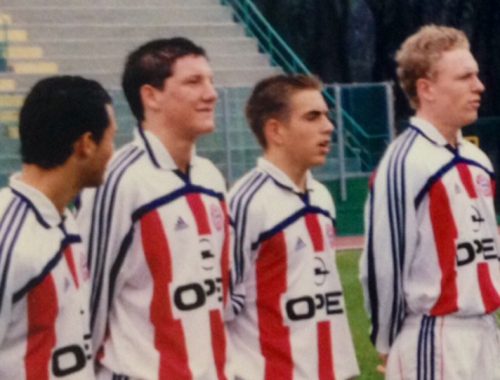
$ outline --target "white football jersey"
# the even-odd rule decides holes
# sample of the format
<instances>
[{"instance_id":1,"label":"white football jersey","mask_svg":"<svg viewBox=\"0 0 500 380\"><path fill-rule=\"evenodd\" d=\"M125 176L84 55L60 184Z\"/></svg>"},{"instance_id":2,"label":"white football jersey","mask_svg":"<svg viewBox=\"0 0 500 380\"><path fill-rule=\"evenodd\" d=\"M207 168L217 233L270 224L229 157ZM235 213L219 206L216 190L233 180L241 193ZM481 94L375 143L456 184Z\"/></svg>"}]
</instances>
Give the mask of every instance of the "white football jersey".
<instances>
[{"instance_id":1,"label":"white football jersey","mask_svg":"<svg viewBox=\"0 0 500 380\"><path fill-rule=\"evenodd\" d=\"M187 176L178 171L174 161L158 139L152 133L140 131L133 142L123 147L113 158L108 170L105 184L98 189L84 192L78 217L87 246L92 282L91 305L91 329L99 363L115 375L148 380L169 378L196 379L226 379L226 337L222 316L224 304L228 295L229 273L229 222L225 202L225 186L223 178L211 162L193 155Z\"/></svg>"},{"instance_id":2,"label":"white football jersey","mask_svg":"<svg viewBox=\"0 0 500 380\"><path fill-rule=\"evenodd\" d=\"M231 296L235 317L227 323L233 349L231 362L234 366L236 378L248 380L270 379L294 380L317 379L347 379L359 373L347 319L343 293L335 261L334 205L327 189L309 175L307 179L307 192L301 194L285 173L261 157L257 167L237 182L230 192L230 212L235 231L233 273L233 290Z\"/></svg>"},{"instance_id":3,"label":"white football jersey","mask_svg":"<svg viewBox=\"0 0 500 380\"><path fill-rule=\"evenodd\" d=\"M486 155L478 148L458 135L458 148L451 147L437 129L422 119L412 118L410 127L390 145L375 174L366 209L366 244L361 260L361 277L364 287L366 306L371 316L372 326L371 337L379 352L387 352L400 330L405 317L409 314L436 316L453 315L462 317L483 315L495 311L500 305L500 282L499 249L494 199L495 186L492 166Z\"/></svg>"},{"instance_id":4,"label":"white football jersey","mask_svg":"<svg viewBox=\"0 0 500 380\"><path fill-rule=\"evenodd\" d=\"M68 210L63 218L49 199L39 191L23 183L14 175L10 180L10 186L1 190L0 199L0 379L31 380L67 379L86 380L94 378L89 323L89 274L87 270L85 255L74 219Z\"/></svg>"}]
</instances>

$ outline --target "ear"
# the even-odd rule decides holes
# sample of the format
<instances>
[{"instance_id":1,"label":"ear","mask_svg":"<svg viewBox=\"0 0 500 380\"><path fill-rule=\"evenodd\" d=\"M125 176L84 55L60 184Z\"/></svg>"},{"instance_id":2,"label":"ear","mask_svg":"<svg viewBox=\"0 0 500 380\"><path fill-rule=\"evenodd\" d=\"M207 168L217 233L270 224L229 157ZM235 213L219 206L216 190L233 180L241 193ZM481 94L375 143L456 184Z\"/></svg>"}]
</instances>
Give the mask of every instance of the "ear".
<instances>
[{"instance_id":1,"label":"ear","mask_svg":"<svg viewBox=\"0 0 500 380\"><path fill-rule=\"evenodd\" d=\"M140 94L142 101L144 109L148 109L157 110L160 108L157 93L158 95L158 89L157 89L152 86L148 84L146 84L140 87Z\"/></svg>"},{"instance_id":2,"label":"ear","mask_svg":"<svg viewBox=\"0 0 500 380\"><path fill-rule=\"evenodd\" d=\"M268 119L263 128L264 133L268 146L282 146L284 139L284 132L285 126L277 119L272 118Z\"/></svg>"},{"instance_id":3,"label":"ear","mask_svg":"<svg viewBox=\"0 0 500 380\"><path fill-rule=\"evenodd\" d=\"M434 91L433 82L431 79L425 78L419 78L416 82L416 90L418 98L420 101L431 102L434 100Z\"/></svg>"},{"instance_id":4,"label":"ear","mask_svg":"<svg viewBox=\"0 0 500 380\"><path fill-rule=\"evenodd\" d=\"M76 157L84 159L91 157L97 149L97 145L92 136L91 132L85 132L79 139L75 141L74 146L73 144L74 153Z\"/></svg>"}]
</instances>

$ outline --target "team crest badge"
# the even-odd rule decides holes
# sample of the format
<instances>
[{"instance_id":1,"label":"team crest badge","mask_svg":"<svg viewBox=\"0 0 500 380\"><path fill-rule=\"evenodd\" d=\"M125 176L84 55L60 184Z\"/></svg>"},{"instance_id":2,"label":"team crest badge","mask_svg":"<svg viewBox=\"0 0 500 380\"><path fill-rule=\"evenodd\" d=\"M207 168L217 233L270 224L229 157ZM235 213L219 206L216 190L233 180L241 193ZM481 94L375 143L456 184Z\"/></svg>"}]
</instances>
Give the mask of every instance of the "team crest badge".
<instances>
[{"instance_id":1,"label":"team crest badge","mask_svg":"<svg viewBox=\"0 0 500 380\"><path fill-rule=\"evenodd\" d=\"M210 208L211 217L215 227L219 232L222 229L223 225L223 216L220 207L214 204L212 204Z\"/></svg>"},{"instance_id":2,"label":"team crest badge","mask_svg":"<svg viewBox=\"0 0 500 380\"><path fill-rule=\"evenodd\" d=\"M334 228L332 224L327 224L325 229L326 231L326 235L327 237L331 248L334 248L335 240L335 233Z\"/></svg>"},{"instance_id":3,"label":"team crest badge","mask_svg":"<svg viewBox=\"0 0 500 380\"><path fill-rule=\"evenodd\" d=\"M490 197L492 196L492 192L491 183L488 177L487 177L483 174L479 174L476 178L476 186L479 193L486 197Z\"/></svg>"}]
</instances>

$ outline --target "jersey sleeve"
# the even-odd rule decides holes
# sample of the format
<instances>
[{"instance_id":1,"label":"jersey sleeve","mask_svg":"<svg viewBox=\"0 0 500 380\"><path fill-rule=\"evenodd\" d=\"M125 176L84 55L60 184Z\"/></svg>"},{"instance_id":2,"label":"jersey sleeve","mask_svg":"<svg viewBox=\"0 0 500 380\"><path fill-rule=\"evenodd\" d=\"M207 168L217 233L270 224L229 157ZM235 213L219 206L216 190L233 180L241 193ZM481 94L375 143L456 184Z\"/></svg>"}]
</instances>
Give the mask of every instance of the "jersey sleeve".
<instances>
[{"instance_id":1,"label":"jersey sleeve","mask_svg":"<svg viewBox=\"0 0 500 380\"><path fill-rule=\"evenodd\" d=\"M126 194L126 186L112 186L112 182L110 181L96 190L85 190L81 197L81 203L77 215L77 221L85 247L91 278L91 291L90 304L92 341L94 352L98 352L106 337L108 316L113 296L116 292L120 282L124 258L133 245L133 229L132 214L134 202L130 194Z\"/></svg>"},{"instance_id":2,"label":"jersey sleeve","mask_svg":"<svg viewBox=\"0 0 500 380\"><path fill-rule=\"evenodd\" d=\"M6 270L5 265L6 265L5 260L1 260L7 256L3 251L3 248L0 252L0 284L1 282L0 299L0 347L1 347L11 320L12 316L13 299L13 295L14 291L12 282L13 282L11 270Z\"/></svg>"},{"instance_id":3,"label":"jersey sleeve","mask_svg":"<svg viewBox=\"0 0 500 380\"><path fill-rule=\"evenodd\" d=\"M360 277L364 293L365 305L371 319L371 328L370 337L378 352L387 353L400 330L406 313L404 290L405 263L410 263L417 243L418 229L414 201L415 186L412 180L412 172L408 168L408 162L403 158L395 154L388 154L382 161L376 174L372 177L368 199L365 208L365 244L360 263Z\"/></svg>"},{"instance_id":4,"label":"jersey sleeve","mask_svg":"<svg viewBox=\"0 0 500 380\"><path fill-rule=\"evenodd\" d=\"M232 239L231 288L231 313L229 319L239 314L244 307L247 294L247 282L251 272L254 259L253 254L252 243L257 241L260 223L263 219L264 215L260 214L258 206L253 198L244 195L244 193L231 191L229 196Z\"/></svg>"}]
</instances>

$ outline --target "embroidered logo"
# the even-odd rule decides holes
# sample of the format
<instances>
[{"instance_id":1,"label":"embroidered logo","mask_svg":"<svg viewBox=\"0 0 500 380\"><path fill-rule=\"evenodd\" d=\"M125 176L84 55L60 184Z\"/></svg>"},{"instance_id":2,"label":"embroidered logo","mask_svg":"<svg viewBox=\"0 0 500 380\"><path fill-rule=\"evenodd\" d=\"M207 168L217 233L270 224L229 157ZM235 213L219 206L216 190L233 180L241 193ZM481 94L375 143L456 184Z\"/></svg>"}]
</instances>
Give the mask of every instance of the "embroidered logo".
<instances>
[{"instance_id":1,"label":"embroidered logo","mask_svg":"<svg viewBox=\"0 0 500 380\"><path fill-rule=\"evenodd\" d=\"M334 228L332 224L328 223L325 227L327 237L331 248L334 248L335 240L335 232Z\"/></svg>"},{"instance_id":2,"label":"embroidered logo","mask_svg":"<svg viewBox=\"0 0 500 380\"><path fill-rule=\"evenodd\" d=\"M486 197L491 197L492 195L492 190L490 180L483 174L479 174L476 178L476 186L479 193Z\"/></svg>"},{"instance_id":3,"label":"embroidered logo","mask_svg":"<svg viewBox=\"0 0 500 380\"><path fill-rule=\"evenodd\" d=\"M295 245L295 251L298 251L304 249L306 246L305 242L303 241L301 237L298 237L298 238Z\"/></svg>"},{"instance_id":4,"label":"embroidered logo","mask_svg":"<svg viewBox=\"0 0 500 380\"><path fill-rule=\"evenodd\" d=\"M220 208L216 204L212 204L210 207L210 213L215 227L217 231L221 231L221 230L223 226L223 216Z\"/></svg>"},{"instance_id":5,"label":"embroidered logo","mask_svg":"<svg viewBox=\"0 0 500 380\"><path fill-rule=\"evenodd\" d=\"M179 231L188 228L188 224L185 222L183 218L179 216L176 222L175 227L175 231Z\"/></svg>"}]
</instances>

